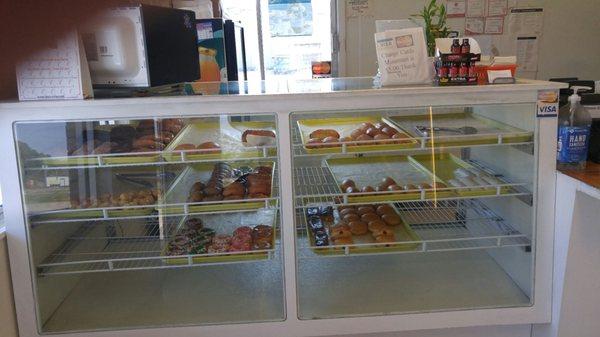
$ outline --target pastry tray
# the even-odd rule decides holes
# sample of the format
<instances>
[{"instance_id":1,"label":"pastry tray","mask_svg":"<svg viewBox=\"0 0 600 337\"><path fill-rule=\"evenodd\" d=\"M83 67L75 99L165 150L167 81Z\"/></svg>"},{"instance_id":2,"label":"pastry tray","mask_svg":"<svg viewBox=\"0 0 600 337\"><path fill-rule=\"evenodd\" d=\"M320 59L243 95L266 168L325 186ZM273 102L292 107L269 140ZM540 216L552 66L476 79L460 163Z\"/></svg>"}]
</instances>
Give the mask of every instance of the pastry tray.
<instances>
[{"instance_id":1,"label":"pastry tray","mask_svg":"<svg viewBox=\"0 0 600 337\"><path fill-rule=\"evenodd\" d=\"M186 214L185 210L190 189L195 182L200 181L205 182L209 180L215 163L201 163L187 166L174 182L171 187L166 193L164 202L165 206L156 207L165 214ZM218 211L251 210L263 208L266 206L265 201L258 201L254 199L244 199L232 202L191 203L187 205L188 213L196 213ZM268 166L272 168L271 194L268 198L274 198L275 190L275 162L271 161L242 161L229 164L234 168L249 166L253 168L259 166ZM273 205L275 201L268 201L269 204ZM178 204L180 205L170 206L173 204Z\"/></svg>"},{"instance_id":2,"label":"pastry tray","mask_svg":"<svg viewBox=\"0 0 600 337\"><path fill-rule=\"evenodd\" d=\"M127 206L115 206L91 208L68 208L56 210L48 210L32 211L30 217L31 221L44 221L57 220L92 219L105 218L105 211L108 218L114 218L144 216L152 214L155 210L156 204L149 205ZM130 192L157 188L159 178L151 179L153 186L143 187L129 183L125 180L118 179L116 173L111 171L110 175L112 182L98 185L100 189L96 196L99 196L105 193L110 193L115 196L125 192ZM146 174L153 173L156 167L142 167L144 168L124 169L119 170L118 173L141 174ZM164 182L167 186L173 182L172 177ZM53 203L59 202L62 200L47 200ZM64 200L65 206L71 203L69 200ZM41 203L39 209L45 205ZM32 206L29 202L28 205Z\"/></svg>"},{"instance_id":3,"label":"pastry tray","mask_svg":"<svg viewBox=\"0 0 600 337\"><path fill-rule=\"evenodd\" d=\"M352 131L359 127L362 123L367 122L374 124L380 122L385 122L395 129L400 133L405 134L408 138L401 143L397 144L389 144L373 145L367 144L355 146L346 146L346 152L366 152L373 151L396 150L411 148L418 146L418 142L410 137L410 135L401 128L395 125L391 122L382 117L368 116L364 117L327 118L299 120L297 123L304 148L307 153L312 154L342 153L342 149L341 145L336 147L328 148L307 148L306 145L312 132L319 129L332 129L337 131L341 137L349 136Z\"/></svg>"},{"instance_id":4,"label":"pastry tray","mask_svg":"<svg viewBox=\"0 0 600 337\"><path fill-rule=\"evenodd\" d=\"M501 143L518 143L531 142L533 139L533 132L525 131L497 121L470 113L451 113L447 114L434 114L432 120L429 114L405 116L393 116L388 118L391 122L407 131L413 137L423 137L425 136L414 128L420 125L428 127L442 127L449 128L474 127L479 131L475 134L463 135L454 132L442 131L434 132L433 142L429 138L428 147L433 143L437 146L451 146L474 145L495 144L499 143L499 137Z\"/></svg>"},{"instance_id":5,"label":"pastry tray","mask_svg":"<svg viewBox=\"0 0 600 337\"><path fill-rule=\"evenodd\" d=\"M185 159L190 160L223 159L248 158L265 157L264 149L260 147L248 147L241 140L243 132L247 130L267 130L275 132L275 124L271 122L228 122L224 123L210 122L195 122L187 125L171 143L167 146L163 155L164 159L170 162L184 161L184 157L182 153L185 153ZM206 142L215 142L221 146L221 153L213 153L199 154L192 151L178 151L174 149L181 144L193 144L197 146ZM276 156L277 152L276 145L268 148L267 155L272 156Z\"/></svg>"},{"instance_id":6,"label":"pastry tray","mask_svg":"<svg viewBox=\"0 0 600 337\"><path fill-rule=\"evenodd\" d=\"M42 158L40 161L43 165L50 166L89 166L112 165L132 164L149 163L154 163L160 161L160 150L155 153L153 152L136 154L134 153L118 153L96 154L92 154L77 156L66 156ZM97 127L94 129L104 129L101 127ZM135 127L136 123L129 124Z\"/></svg>"},{"instance_id":7,"label":"pastry tray","mask_svg":"<svg viewBox=\"0 0 600 337\"><path fill-rule=\"evenodd\" d=\"M352 179L360 189L365 186L371 186L375 189L385 177L389 177L393 178L399 186L410 184L416 185L420 183L426 183L430 185L434 182L440 182L442 181L426 169L412 160L407 156L395 155L397 156L374 156L354 158L345 158L327 159L326 164L336 181L338 190L343 193L340 186L345 179ZM389 192L372 195L358 195L348 194L348 203L380 202L385 201L421 200L421 190L412 190L407 192L402 191L394 192ZM448 197L453 195L452 191L441 190L441 191L430 189L425 192L426 198L439 198Z\"/></svg>"},{"instance_id":8,"label":"pastry tray","mask_svg":"<svg viewBox=\"0 0 600 337\"><path fill-rule=\"evenodd\" d=\"M306 223L307 236L309 239L311 249L315 254L322 255L336 255L371 254L395 252L406 251L413 251L418 249L420 244L417 242L422 240L412 228L402 220L402 224L393 227L397 242L387 243L376 243L370 232L364 235L352 235L354 243L350 245L333 246L330 241L330 246L319 247L315 246L315 240L314 235ZM334 212L335 222L339 221L339 215L337 209ZM394 205L390 204L395 210L397 215L400 215ZM328 234L330 225L327 226Z\"/></svg>"},{"instance_id":9,"label":"pastry tray","mask_svg":"<svg viewBox=\"0 0 600 337\"><path fill-rule=\"evenodd\" d=\"M171 236L174 236L180 229L188 218L200 218L206 228L210 228L215 230L216 234L226 234L231 235L234 230L241 226L248 226L253 227L261 224L266 225L270 225L273 230L272 244L272 248L267 250L229 253L211 254L210 253L190 256L178 257L170 257L165 259L165 263L173 265L180 265L189 264L189 257L194 264L202 264L232 262L239 262L261 260L269 259L269 253L275 250L277 209L260 209L260 210L244 212L219 214L204 214L200 216L189 216L183 217L174 230ZM161 255L168 256L166 250L170 240L166 239L166 244L162 251Z\"/></svg>"},{"instance_id":10,"label":"pastry tray","mask_svg":"<svg viewBox=\"0 0 600 337\"><path fill-rule=\"evenodd\" d=\"M472 169L476 167L451 154L444 153L442 154L436 154L434 158L431 154L421 155L414 155L410 157L411 161L422 168L431 172L435 172L436 176L440 178L442 182L446 184L448 188L452 188L448 183L449 180L454 178L454 171L459 168ZM459 196L479 196L496 195L497 191L496 186L490 184L490 187L484 188L456 188L455 191ZM507 194L513 192L513 189L507 186L500 187L500 194ZM503 181L497 177L494 178L498 179L503 184L510 184L507 182Z\"/></svg>"}]
</instances>

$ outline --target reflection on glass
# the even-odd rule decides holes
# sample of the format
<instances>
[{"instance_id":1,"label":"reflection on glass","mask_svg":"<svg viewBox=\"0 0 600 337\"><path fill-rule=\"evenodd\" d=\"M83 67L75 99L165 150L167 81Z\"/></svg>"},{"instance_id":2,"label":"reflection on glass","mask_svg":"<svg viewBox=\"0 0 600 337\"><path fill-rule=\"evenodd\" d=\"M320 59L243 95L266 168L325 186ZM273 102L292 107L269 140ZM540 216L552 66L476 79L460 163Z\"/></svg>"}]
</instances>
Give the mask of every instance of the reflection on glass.
<instances>
[{"instance_id":1,"label":"reflection on glass","mask_svg":"<svg viewBox=\"0 0 600 337\"><path fill-rule=\"evenodd\" d=\"M298 309L300 319L330 318L495 307L526 306L531 305L533 257L528 248L532 243L534 209L531 202L535 172L534 140L535 118L526 118L535 107L528 104L509 104L496 106L438 107L357 111L297 112L292 114L294 195L296 200Z\"/></svg>"},{"instance_id":2,"label":"reflection on glass","mask_svg":"<svg viewBox=\"0 0 600 337\"><path fill-rule=\"evenodd\" d=\"M28 122L15 124L32 263L36 277L35 288L40 332L53 332L181 325L271 321L284 319L283 286L279 218L277 129L273 115L225 116L190 119L177 118L67 122Z\"/></svg>"}]
</instances>

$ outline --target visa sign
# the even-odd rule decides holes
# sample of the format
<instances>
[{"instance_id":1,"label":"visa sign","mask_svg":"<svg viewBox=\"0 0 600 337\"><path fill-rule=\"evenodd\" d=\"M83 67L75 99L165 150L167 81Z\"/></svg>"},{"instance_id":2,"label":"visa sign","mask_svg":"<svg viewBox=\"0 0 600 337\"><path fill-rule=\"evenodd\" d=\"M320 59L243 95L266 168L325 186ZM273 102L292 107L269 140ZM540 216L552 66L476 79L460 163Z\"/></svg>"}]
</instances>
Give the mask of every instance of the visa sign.
<instances>
[{"instance_id":1,"label":"visa sign","mask_svg":"<svg viewBox=\"0 0 600 337\"><path fill-rule=\"evenodd\" d=\"M537 113L537 117L554 117L558 116L558 99L559 95L558 91L554 90L546 90L538 92Z\"/></svg>"}]
</instances>

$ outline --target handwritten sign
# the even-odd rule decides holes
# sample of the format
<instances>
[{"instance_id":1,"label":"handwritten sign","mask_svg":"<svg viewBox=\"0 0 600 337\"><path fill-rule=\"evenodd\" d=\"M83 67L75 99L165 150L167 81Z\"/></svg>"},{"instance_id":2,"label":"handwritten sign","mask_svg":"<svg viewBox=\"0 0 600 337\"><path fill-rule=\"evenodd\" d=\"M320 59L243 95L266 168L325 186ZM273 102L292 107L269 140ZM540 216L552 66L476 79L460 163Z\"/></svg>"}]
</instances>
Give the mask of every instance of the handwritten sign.
<instances>
[{"instance_id":1,"label":"handwritten sign","mask_svg":"<svg viewBox=\"0 0 600 337\"><path fill-rule=\"evenodd\" d=\"M381 81L382 85L394 85L424 83L430 82L433 76L432 69L432 65L428 62L427 51L422 27L397 30L391 30L375 34L376 48L381 76Z\"/></svg>"}]
</instances>

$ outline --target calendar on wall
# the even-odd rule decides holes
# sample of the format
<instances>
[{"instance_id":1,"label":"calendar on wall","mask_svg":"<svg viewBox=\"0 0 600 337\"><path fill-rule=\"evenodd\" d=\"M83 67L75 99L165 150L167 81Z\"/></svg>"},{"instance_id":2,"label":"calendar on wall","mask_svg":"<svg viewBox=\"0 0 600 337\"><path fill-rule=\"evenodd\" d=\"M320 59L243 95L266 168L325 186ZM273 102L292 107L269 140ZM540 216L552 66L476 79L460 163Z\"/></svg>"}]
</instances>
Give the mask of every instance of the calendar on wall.
<instances>
[{"instance_id":1,"label":"calendar on wall","mask_svg":"<svg viewBox=\"0 0 600 337\"><path fill-rule=\"evenodd\" d=\"M19 100L27 100L82 99L93 97L90 75L83 45L76 31L72 31L37 52L16 66Z\"/></svg>"}]
</instances>

